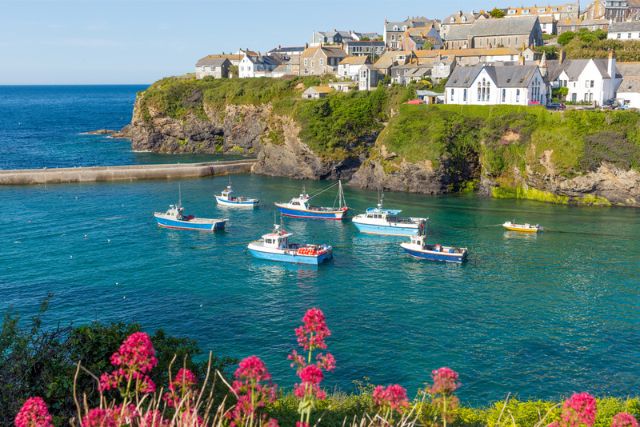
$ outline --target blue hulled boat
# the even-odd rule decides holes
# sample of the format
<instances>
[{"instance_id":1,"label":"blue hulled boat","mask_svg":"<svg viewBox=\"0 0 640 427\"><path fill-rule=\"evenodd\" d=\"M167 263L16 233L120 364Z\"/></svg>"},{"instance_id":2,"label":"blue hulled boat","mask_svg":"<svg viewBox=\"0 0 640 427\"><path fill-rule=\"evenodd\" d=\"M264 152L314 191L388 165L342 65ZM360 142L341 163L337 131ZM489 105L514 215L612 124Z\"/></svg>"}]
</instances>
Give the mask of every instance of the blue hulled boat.
<instances>
[{"instance_id":1,"label":"blue hulled boat","mask_svg":"<svg viewBox=\"0 0 640 427\"><path fill-rule=\"evenodd\" d=\"M353 224L357 227L360 232L368 234L404 236L411 236L419 234L424 228L427 218L405 217L400 217L401 210L385 209L382 204L382 196L376 208L368 208L364 214L356 215L352 220Z\"/></svg>"},{"instance_id":2,"label":"blue hulled boat","mask_svg":"<svg viewBox=\"0 0 640 427\"><path fill-rule=\"evenodd\" d=\"M324 244L320 245L308 244L301 245L294 243L289 243L288 239L293 235L287 232L279 225L275 225L273 232L263 235L260 240L253 242L248 245L248 249L252 256L256 258L273 261L286 262L300 264L305 264L318 265L332 258L332 247Z\"/></svg>"},{"instance_id":3,"label":"blue hulled boat","mask_svg":"<svg viewBox=\"0 0 640 427\"><path fill-rule=\"evenodd\" d=\"M466 262L468 250L465 248L450 247L437 244L430 245L426 243L426 234L420 234L416 236L411 236L409 243L401 243L400 246L410 255L416 258L433 261L459 263Z\"/></svg>"},{"instance_id":4,"label":"blue hulled boat","mask_svg":"<svg viewBox=\"0 0 640 427\"><path fill-rule=\"evenodd\" d=\"M208 231L214 231L223 230L226 224L227 219L217 219L197 218L192 215L184 215L184 208L179 204L177 205L170 205L168 210L164 213L158 212L154 213L154 218L156 219L158 226L165 228L185 230Z\"/></svg>"},{"instance_id":5,"label":"blue hulled boat","mask_svg":"<svg viewBox=\"0 0 640 427\"><path fill-rule=\"evenodd\" d=\"M310 204L311 197L305 191L297 197L292 198L288 203L274 203L280 213L284 216L296 218L330 220L341 220L345 218L349 208L346 205L342 188L341 181L338 181L338 194L337 198L338 202L338 207L322 207L314 206ZM335 184L317 194L317 195L335 186Z\"/></svg>"},{"instance_id":6,"label":"blue hulled boat","mask_svg":"<svg viewBox=\"0 0 640 427\"><path fill-rule=\"evenodd\" d=\"M239 196L235 196L231 185L228 185L225 190L222 191L220 195L215 195L216 200L219 205L227 207L254 208L259 205L259 200L254 198L250 198Z\"/></svg>"}]
</instances>

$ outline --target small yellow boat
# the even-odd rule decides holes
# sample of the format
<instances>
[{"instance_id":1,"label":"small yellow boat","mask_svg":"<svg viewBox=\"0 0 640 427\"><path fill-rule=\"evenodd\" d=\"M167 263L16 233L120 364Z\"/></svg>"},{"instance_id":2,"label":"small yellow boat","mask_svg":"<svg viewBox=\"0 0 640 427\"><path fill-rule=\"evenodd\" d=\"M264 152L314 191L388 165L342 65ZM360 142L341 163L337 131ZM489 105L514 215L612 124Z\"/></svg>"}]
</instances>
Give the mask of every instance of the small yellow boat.
<instances>
[{"instance_id":1,"label":"small yellow boat","mask_svg":"<svg viewBox=\"0 0 640 427\"><path fill-rule=\"evenodd\" d=\"M537 233L543 231L543 227L537 224L533 225L527 223L525 224L518 224L508 221L501 225L509 231L513 231L527 233Z\"/></svg>"}]
</instances>

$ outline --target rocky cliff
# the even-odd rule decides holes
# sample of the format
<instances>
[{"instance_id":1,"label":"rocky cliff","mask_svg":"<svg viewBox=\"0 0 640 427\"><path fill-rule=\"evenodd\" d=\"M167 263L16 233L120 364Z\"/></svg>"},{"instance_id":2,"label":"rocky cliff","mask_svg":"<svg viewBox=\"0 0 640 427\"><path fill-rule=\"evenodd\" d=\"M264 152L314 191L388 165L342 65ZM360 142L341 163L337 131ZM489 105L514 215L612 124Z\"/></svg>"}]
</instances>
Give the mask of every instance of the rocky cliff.
<instances>
[{"instance_id":1,"label":"rocky cliff","mask_svg":"<svg viewBox=\"0 0 640 427\"><path fill-rule=\"evenodd\" d=\"M252 82L245 82L165 82L138 95L131 124L122 132L131 139L134 150L168 153L203 153L245 155L258 158L254 173L303 179L344 179L361 188L434 194L475 190L494 197L515 197L563 203L640 206L640 145L635 136L640 120L637 114L629 112L613 114L595 112L551 113L541 109L514 107L434 107L401 105L393 88L360 95L337 95L321 101L302 101L300 97L304 82Z\"/></svg>"}]
</instances>

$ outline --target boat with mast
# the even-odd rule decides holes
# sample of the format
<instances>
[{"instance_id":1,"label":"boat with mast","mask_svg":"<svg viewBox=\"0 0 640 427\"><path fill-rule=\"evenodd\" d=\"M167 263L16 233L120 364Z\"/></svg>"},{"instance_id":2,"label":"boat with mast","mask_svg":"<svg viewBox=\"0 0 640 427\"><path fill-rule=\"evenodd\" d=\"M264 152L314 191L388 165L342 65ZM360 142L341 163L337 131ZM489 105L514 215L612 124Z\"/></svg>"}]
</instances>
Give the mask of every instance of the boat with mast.
<instances>
[{"instance_id":1,"label":"boat with mast","mask_svg":"<svg viewBox=\"0 0 640 427\"><path fill-rule=\"evenodd\" d=\"M426 226L421 228L419 234L410 237L410 242L403 242L400 245L408 254L416 258L423 260L457 263L462 263L466 261L468 252L467 248L462 248L446 246L439 244L427 244L427 231Z\"/></svg>"},{"instance_id":2,"label":"boat with mast","mask_svg":"<svg viewBox=\"0 0 640 427\"><path fill-rule=\"evenodd\" d=\"M345 200L341 182L340 179L337 183L330 186L311 196L305 191L304 186L302 193L297 197L292 198L289 202L283 203L276 202L275 205L282 216L307 219L336 220L341 220L345 218L349 209ZM338 192L333 207L325 207L315 206L310 203L312 199L329 190L337 186Z\"/></svg>"},{"instance_id":3,"label":"boat with mast","mask_svg":"<svg viewBox=\"0 0 640 427\"><path fill-rule=\"evenodd\" d=\"M183 230L206 231L216 231L224 229L227 221L227 219L219 219L197 218L192 215L185 215L181 200L181 190L179 186L179 199L178 203L174 205L170 205L168 210L164 213L155 211L154 216L159 227L166 228Z\"/></svg>"},{"instance_id":4,"label":"boat with mast","mask_svg":"<svg viewBox=\"0 0 640 427\"><path fill-rule=\"evenodd\" d=\"M360 214L355 216L352 221L359 231L366 234L406 236L410 236L417 235L422 227L423 229L428 218L414 217L400 217L401 210L383 208L383 202L384 194L382 193L379 198L379 202L375 208L368 208L364 214Z\"/></svg>"},{"instance_id":5,"label":"boat with mast","mask_svg":"<svg viewBox=\"0 0 640 427\"><path fill-rule=\"evenodd\" d=\"M231 179L229 177L229 183L225 189L218 195L215 195L215 197L217 204L227 207L248 208L256 208L259 204L259 199L240 196L236 196L233 191L231 183Z\"/></svg>"}]
</instances>

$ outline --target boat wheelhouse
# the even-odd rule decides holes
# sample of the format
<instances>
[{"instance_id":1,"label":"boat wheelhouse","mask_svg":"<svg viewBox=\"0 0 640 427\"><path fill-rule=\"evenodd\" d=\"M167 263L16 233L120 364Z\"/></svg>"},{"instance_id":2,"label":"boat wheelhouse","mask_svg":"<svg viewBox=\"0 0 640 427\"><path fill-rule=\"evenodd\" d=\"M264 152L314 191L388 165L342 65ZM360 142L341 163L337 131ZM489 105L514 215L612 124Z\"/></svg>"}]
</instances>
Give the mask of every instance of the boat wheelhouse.
<instances>
[{"instance_id":1,"label":"boat wheelhouse","mask_svg":"<svg viewBox=\"0 0 640 427\"><path fill-rule=\"evenodd\" d=\"M274 230L270 233L263 235L260 240L252 242L248 245L248 250L255 258L273 261L294 263L299 264L305 264L318 265L331 259L333 255L331 246L324 244L319 245L315 244L304 244L290 243L289 239L293 234L286 231L279 225L274 225Z\"/></svg>"},{"instance_id":2,"label":"boat wheelhouse","mask_svg":"<svg viewBox=\"0 0 640 427\"><path fill-rule=\"evenodd\" d=\"M387 209L383 208L382 197L376 208L368 208L364 214L357 215L351 220L360 232L368 234L385 235L408 236L417 235L424 227L427 219L419 217L400 217L401 210Z\"/></svg>"},{"instance_id":3,"label":"boat wheelhouse","mask_svg":"<svg viewBox=\"0 0 640 427\"><path fill-rule=\"evenodd\" d=\"M227 219L219 219L197 218L192 215L184 215L184 208L179 204L177 205L170 205L168 210L164 213L158 212L154 213L154 217L159 227L184 230L209 231L216 231L224 229L227 221Z\"/></svg>"},{"instance_id":4,"label":"boat wheelhouse","mask_svg":"<svg viewBox=\"0 0 640 427\"><path fill-rule=\"evenodd\" d=\"M231 185L228 185L219 195L215 195L216 200L219 205L229 207L254 208L259 205L259 199L243 197L241 196L235 196Z\"/></svg>"},{"instance_id":5,"label":"boat wheelhouse","mask_svg":"<svg viewBox=\"0 0 640 427\"><path fill-rule=\"evenodd\" d=\"M508 221L501 225L509 231L513 231L527 233L537 233L543 231L543 227L537 224L536 225L532 225L528 223L522 224L518 224L511 221Z\"/></svg>"},{"instance_id":6,"label":"boat wheelhouse","mask_svg":"<svg viewBox=\"0 0 640 427\"><path fill-rule=\"evenodd\" d=\"M281 215L294 218L332 220L341 220L345 218L349 209L345 202L341 181L321 191L313 196L309 196L304 189L302 193L297 197L292 198L288 203L274 203ZM338 193L336 198L338 207L321 207L312 205L310 202L313 198L326 191L338 185Z\"/></svg>"},{"instance_id":7,"label":"boat wheelhouse","mask_svg":"<svg viewBox=\"0 0 640 427\"><path fill-rule=\"evenodd\" d=\"M467 248L462 248L445 246L438 244L426 244L426 233L410 237L410 242L404 242L399 245L409 254L415 258L434 261L458 263L462 263L466 261L468 252Z\"/></svg>"}]
</instances>

